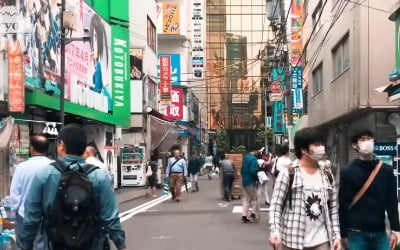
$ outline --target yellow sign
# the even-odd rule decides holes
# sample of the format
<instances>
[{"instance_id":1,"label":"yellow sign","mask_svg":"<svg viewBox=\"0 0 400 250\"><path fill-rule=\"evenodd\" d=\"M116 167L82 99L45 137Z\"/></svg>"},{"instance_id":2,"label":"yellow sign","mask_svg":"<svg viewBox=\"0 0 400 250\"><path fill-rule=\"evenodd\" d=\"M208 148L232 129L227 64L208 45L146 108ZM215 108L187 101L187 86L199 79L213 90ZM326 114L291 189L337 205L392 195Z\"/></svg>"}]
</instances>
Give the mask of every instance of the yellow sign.
<instances>
[{"instance_id":1,"label":"yellow sign","mask_svg":"<svg viewBox=\"0 0 400 250\"><path fill-rule=\"evenodd\" d=\"M176 2L173 2L169 3L164 3L163 6L163 33L166 34L180 34L180 4Z\"/></svg>"}]
</instances>

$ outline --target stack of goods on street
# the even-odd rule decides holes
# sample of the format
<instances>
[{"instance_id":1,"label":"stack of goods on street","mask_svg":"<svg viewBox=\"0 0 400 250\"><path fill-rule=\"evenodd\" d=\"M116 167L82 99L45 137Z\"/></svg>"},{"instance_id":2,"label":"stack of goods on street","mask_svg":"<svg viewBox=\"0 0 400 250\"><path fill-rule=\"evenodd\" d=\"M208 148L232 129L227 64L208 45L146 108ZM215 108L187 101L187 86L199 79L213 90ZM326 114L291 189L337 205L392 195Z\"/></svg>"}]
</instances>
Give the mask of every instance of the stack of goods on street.
<instances>
[{"instance_id":1,"label":"stack of goods on street","mask_svg":"<svg viewBox=\"0 0 400 250\"><path fill-rule=\"evenodd\" d=\"M0 203L0 250L9 250L16 249L15 230L15 213L11 210L11 206L9 200L9 198L3 198Z\"/></svg>"},{"instance_id":2,"label":"stack of goods on street","mask_svg":"<svg viewBox=\"0 0 400 250\"><path fill-rule=\"evenodd\" d=\"M241 174L241 170L243 162L243 155L241 154L226 154L226 158L232 161L233 164L235 168L235 172L233 184L232 188L233 192L232 193L233 199L240 199L242 194ZM221 194L223 195L224 193L223 186L221 189Z\"/></svg>"}]
</instances>

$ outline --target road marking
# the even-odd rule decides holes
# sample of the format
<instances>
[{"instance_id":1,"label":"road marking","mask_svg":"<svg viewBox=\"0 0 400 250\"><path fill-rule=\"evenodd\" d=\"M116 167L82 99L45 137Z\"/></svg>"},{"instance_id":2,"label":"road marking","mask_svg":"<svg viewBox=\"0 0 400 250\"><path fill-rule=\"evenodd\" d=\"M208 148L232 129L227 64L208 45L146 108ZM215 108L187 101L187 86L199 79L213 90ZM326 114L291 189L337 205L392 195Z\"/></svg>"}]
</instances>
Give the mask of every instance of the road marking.
<instances>
[{"instance_id":1,"label":"road marking","mask_svg":"<svg viewBox=\"0 0 400 250\"><path fill-rule=\"evenodd\" d=\"M232 212L233 213L242 213L242 206L234 206ZM260 208L260 212L268 212L269 210L269 208ZM251 208L250 211L252 210Z\"/></svg>"},{"instance_id":2,"label":"road marking","mask_svg":"<svg viewBox=\"0 0 400 250\"><path fill-rule=\"evenodd\" d=\"M119 216L121 223L126 221L130 219L137 214L142 213L159 204L160 204L165 201L172 198L172 195L170 194L166 195L164 195L154 200L148 202L136 207L129 210L125 212L119 214ZM189 190L191 187L191 183L188 183L187 186ZM182 187L182 192L184 192L186 191L185 187Z\"/></svg>"},{"instance_id":3,"label":"road marking","mask_svg":"<svg viewBox=\"0 0 400 250\"><path fill-rule=\"evenodd\" d=\"M168 236L166 236L160 235L162 236L154 237L150 237L153 239L162 240L166 239L170 239L172 237Z\"/></svg>"},{"instance_id":4,"label":"road marking","mask_svg":"<svg viewBox=\"0 0 400 250\"><path fill-rule=\"evenodd\" d=\"M222 207L220 208L225 208L229 206L229 204L227 203L218 203L218 206Z\"/></svg>"}]
</instances>

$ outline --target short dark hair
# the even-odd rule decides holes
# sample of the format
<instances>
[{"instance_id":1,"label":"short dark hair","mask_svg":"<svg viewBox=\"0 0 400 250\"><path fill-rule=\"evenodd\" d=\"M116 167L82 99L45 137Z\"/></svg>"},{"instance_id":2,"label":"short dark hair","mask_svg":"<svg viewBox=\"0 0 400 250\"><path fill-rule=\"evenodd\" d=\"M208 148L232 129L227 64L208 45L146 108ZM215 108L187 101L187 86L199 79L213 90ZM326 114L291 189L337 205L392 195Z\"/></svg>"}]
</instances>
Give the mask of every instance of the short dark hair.
<instances>
[{"instance_id":1,"label":"short dark hair","mask_svg":"<svg viewBox=\"0 0 400 250\"><path fill-rule=\"evenodd\" d=\"M258 153L259 148L255 145L251 145L248 147L248 151L250 152L254 152L257 151Z\"/></svg>"},{"instance_id":2,"label":"short dark hair","mask_svg":"<svg viewBox=\"0 0 400 250\"><path fill-rule=\"evenodd\" d=\"M36 134L38 135L32 135L30 138L30 144L33 149L38 153L42 154L47 155L49 147L49 142L46 136L41 134Z\"/></svg>"},{"instance_id":3,"label":"short dark hair","mask_svg":"<svg viewBox=\"0 0 400 250\"><path fill-rule=\"evenodd\" d=\"M81 156L85 151L87 143L87 137L85 132L80 125L74 124L70 124L65 126L61 129L59 133L58 140L61 140L64 144L66 148L66 153L69 154L77 156Z\"/></svg>"},{"instance_id":4,"label":"short dark hair","mask_svg":"<svg viewBox=\"0 0 400 250\"><path fill-rule=\"evenodd\" d=\"M320 130L314 127L310 127L302 129L295 134L294 140L295 154L298 159L301 159L302 155L302 150L308 150L308 149L311 144L318 143L324 143L325 141L324 135L322 134Z\"/></svg>"},{"instance_id":5,"label":"short dark hair","mask_svg":"<svg viewBox=\"0 0 400 250\"><path fill-rule=\"evenodd\" d=\"M353 143L353 144L358 142L358 141L361 137L366 136L374 137L373 133L368 129L359 129L361 130L357 130L353 131L351 138L351 143Z\"/></svg>"},{"instance_id":6,"label":"short dark hair","mask_svg":"<svg viewBox=\"0 0 400 250\"><path fill-rule=\"evenodd\" d=\"M278 152L279 156L286 155L289 151L289 146L286 144L284 144L280 146L278 150Z\"/></svg>"}]
</instances>

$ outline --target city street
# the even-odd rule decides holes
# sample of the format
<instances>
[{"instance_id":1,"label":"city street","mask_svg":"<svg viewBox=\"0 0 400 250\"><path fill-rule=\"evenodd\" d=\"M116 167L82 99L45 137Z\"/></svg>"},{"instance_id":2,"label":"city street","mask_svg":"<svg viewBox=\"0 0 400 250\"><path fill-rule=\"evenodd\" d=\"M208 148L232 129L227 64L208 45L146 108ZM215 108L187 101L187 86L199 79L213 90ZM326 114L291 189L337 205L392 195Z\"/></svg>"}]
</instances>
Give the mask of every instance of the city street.
<instances>
[{"instance_id":1,"label":"city street","mask_svg":"<svg viewBox=\"0 0 400 250\"><path fill-rule=\"evenodd\" d=\"M157 202L165 198L160 198L150 201L150 199L142 198L120 205L120 210L122 215L121 219L123 227L126 232L128 249L147 250L159 249L192 250L214 249L223 250L240 250L247 249L258 250L272 249L267 242L268 237L267 224L267 213L266 208L262 209L261 222L256 224L242 224L240 221L240 212L241 200L235 200L228 203L221 200L218 193L218 182L215 180L209 181L203 179L200 183L200 193L183 193L181 202L177 203L173 202L169 199L160 204L152 206L153 201ZM148 205L146 211L137 213L140 206L147 203ZM130 215L125 212L131 210L134 215L130 219L124 220Z\"/></svg>"}]
</instances>

